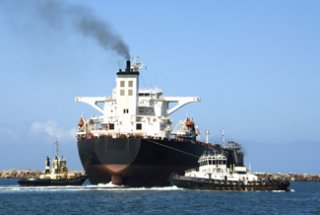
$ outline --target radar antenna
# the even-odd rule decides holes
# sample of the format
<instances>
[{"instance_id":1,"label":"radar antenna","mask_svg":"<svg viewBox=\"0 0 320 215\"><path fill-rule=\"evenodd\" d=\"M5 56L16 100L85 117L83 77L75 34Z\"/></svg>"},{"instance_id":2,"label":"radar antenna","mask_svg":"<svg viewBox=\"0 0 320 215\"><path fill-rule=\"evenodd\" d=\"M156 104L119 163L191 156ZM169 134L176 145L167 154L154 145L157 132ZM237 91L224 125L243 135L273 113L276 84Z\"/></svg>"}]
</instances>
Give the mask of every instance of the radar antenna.
<instances>
[{"instance_id":1,"label":"radar antenna","mask_svg":"<svg viewBox=\"0 0 320 215\"><path fill-rule=\"evenodd\" d=\"M134 71L138 71L146 66L141 62L139 57L138 56L134 56L133 58L132 56L132 60L131 69Z\"/></svg>"}]
</instances>

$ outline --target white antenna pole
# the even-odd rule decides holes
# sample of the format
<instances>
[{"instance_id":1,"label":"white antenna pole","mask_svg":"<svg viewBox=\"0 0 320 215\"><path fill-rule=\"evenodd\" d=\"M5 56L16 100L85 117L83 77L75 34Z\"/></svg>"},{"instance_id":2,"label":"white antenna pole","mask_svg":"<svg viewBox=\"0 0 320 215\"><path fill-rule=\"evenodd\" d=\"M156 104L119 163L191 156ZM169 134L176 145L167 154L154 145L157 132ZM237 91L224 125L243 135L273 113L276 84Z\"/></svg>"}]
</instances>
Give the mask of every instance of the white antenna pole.
<instances>
[{"instance_id":1,"label":"white antenna pole","mask_svg":"<svg viewBox=\"0 0 320 215\"><path fill-rule=\"evenodd\" d=\"M209 130L206 130L205 133L206 139L206 143L209 143L209 134L210 134Z\"/></svg>"},{"instance_id":2,"label":"white antenna pole","mask_svg":"<svg viewBox=\"0 0 320 215\"><path fill-rule=\"evenodd\" d=\"M221 133L222 135L222 145L225 146L225 136L224 127L221 132L223 133Z\"/></svg>"}]
</instances>

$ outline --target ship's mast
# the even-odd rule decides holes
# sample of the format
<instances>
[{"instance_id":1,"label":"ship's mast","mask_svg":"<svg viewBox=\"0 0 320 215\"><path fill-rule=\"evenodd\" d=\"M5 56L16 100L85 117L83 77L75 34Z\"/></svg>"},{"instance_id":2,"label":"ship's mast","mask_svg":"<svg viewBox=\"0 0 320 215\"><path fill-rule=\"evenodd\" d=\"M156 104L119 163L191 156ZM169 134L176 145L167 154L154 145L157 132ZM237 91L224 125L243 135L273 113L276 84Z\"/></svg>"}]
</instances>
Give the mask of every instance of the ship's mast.
<instances>
[{"instance_id":1,"label":"ship's mast","mask_svg":"<svg viewBox=\"0 0 320 215\"><path fill-rule=\"evenodd\" d=\"M222 146L225 147L225 134L224 129L221 130L222 140Z\"/></svg>"},{"instance_id":2,"label":"ship's mast","mask_svg":"<svg viewBox=\"0 0 320 215\"><path fill-rule=\"evenodd\" d=\"M134 56L132 59L131 69L134 71L138 71L142 69L143 67L144 69L144 65L140 60L138 56Z\"/></svg>"},{"instance_id":3,"label":"ship's mast","mask_svg":"<svg viewBox=\"0 0 320 215\"><path fill-rule=\"evenodd\" d=\"M206 139L206 143L209 143L209 134L210 134L209 130L207 130L205 131Z\"/></svg>"},{"instance_id":4,"label":"ship's mast","mask_svg":"<svg viewBox=\"0 0 320 215\"><path fill-rule=\"evenodd\" d=\"M55 152L56 150L55 155L58 156L59 156L59 147L58 140L57 137L54 143L55 145Z\"/></svg>"}]
</instances>

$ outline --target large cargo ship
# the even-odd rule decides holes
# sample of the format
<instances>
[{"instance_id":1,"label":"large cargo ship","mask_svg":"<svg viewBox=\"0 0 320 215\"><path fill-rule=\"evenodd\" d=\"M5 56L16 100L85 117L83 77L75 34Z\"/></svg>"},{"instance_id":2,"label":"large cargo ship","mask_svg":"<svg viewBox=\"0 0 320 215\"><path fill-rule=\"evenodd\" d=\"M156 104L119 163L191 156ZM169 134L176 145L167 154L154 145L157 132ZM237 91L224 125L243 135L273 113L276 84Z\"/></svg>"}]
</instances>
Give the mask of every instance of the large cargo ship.
<instances>
[{"instance_id":1,"label":"large cargo ship","mask_svg":"<svg viewBox=\"0 0 320 215\"><path fill-rule=\"evenodd\" d=\"M76 97L76 101L86 103L102 114L88 119L79 118L77 135L79 155L83 166L89 179L92 184L105 183L111 182L118 185L137 186L164 186L169 184L168 179L172 173L181 174L187 169L196 167L199 157L206 151L216 150L226 155L228 167L243 165L243 155L240 145L234 142L221 145L200 141L199 132L192 118L188 118L180 123L177 129L172 128L173 121L169 118L173 113L189 103L201 101L199 97L166 97L159 88L149 89L139 89L139 71L143 65L135 58L133 64L128 60L124 71L120 69L117 73L116 85L112 92L112 96L94 97Z\"/></svg>"}]
</instances>

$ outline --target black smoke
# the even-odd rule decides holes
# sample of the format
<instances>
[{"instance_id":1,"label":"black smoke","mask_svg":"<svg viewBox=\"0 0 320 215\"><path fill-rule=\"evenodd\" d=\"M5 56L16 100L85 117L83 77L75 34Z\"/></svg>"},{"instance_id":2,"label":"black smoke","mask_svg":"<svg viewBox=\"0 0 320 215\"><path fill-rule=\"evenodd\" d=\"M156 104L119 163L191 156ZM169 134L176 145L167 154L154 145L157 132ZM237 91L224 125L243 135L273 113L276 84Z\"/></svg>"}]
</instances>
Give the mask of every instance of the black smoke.
<instances>
[{"instance_id":1,"label":"black smoke","mask_svg":"<svg viewBox=\"0 0 320 215\"><path fill-rule=\"evenodd\" d=\"M66 0L29 0L25 1L15 0L0 0L0 7L6 7L3 9L10 9L14 14L15 8L19 9L24 8L25 12L31 13L31 16L35 16L37 21L44 23L47 26L54 28L70 28L86 37L96 40L101 47L106 50L111 50L120 56L126 59L130 59L129 47L122 39L112 28L109 23L108 23L95 15L91 8L81 5L68 3Z\"/></svg>"}]
</instances>

